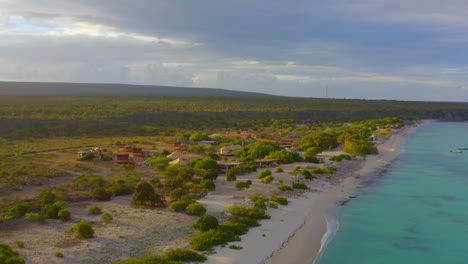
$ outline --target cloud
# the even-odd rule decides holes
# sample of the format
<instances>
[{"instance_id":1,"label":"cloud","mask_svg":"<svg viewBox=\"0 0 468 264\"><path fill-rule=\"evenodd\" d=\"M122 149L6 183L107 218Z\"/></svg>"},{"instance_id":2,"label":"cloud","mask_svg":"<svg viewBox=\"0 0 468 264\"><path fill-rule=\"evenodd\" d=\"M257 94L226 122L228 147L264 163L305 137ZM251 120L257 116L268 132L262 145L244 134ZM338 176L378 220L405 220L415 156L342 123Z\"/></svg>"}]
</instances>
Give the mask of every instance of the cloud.
<instances>
[{"instance_id":1,"label":"cloud","mask_svg":"<svg viewBox=\"0 0 468 264\"><path fill-rule=\"evenodd\" d=\"M295 96L324 96L324 87L328 86L333 96L343 98L378 98L422 100L468 100L467 83L468 39L466 35L468 20L464 14L467 4L460 0L452 0L448 3L434 0L354 1L297 0L287 1L256 0L187 2L179 0L167 1L80 0L72 1L46 0L0 0L0 59L0 79L7 80L98 82L113 82L223 88Z\"/></svg>"}]
</instances>

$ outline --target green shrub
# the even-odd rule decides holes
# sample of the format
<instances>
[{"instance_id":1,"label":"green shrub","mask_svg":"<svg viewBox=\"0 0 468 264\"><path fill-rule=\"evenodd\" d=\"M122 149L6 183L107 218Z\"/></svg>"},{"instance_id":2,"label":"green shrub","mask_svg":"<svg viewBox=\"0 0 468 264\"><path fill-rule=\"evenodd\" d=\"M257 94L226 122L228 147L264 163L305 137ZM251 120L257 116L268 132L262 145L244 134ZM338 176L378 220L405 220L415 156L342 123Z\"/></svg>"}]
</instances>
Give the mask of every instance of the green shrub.
<instances>
[{"instance_id":1,"label":"green shrub","mask_svg":"<svg viewBox=\"0 0 468 264\"><path fill-rule=\"evenodd\" d=\"M48 206L43 207L44 213L46 214L47 218L53 219L57 219L59 218L58 213L62 208L62 207L55 203L56 204L50 205L46 205Z\"/></svg>"},{"instance_id":2,"label":"green shrub","mask_svg":"<svg viewBox=\"0 0 468 264\"><path fill-rule=\"evenodd\" d=\"M233 233L218 229L212 229L201 233L192 238L190 242L192 249L197 250L207 250L214 246L219 245L223 245L229 242L240 241L239 237Z\"/></svg>"},{"instance_id":3,"label":"green shrub","mask_svg":"<svg viewBox=\"0 0 468 264\"><path fill-rule=\"evenodd\" d=\"M193 262L203 262L207 260L207 257L196 252L191 250L176 248L172 249L170 249L165 252L166 259L170 261L174 261Z\"/></svg>"},{"instance_id":4,"label":"green shrub","mask_svg":"<svg viewBox=\"0 0 468 264\"><path fill-rule=\"evenodd\" d=\"M254 204L254 207L257 208L263 209L266 210L267 206L265 201L263 200L259 200L261 199L257 200L256 200Z\"/></svg>"},{"instance_id":5,"label":"green shrub","mask_svg":"<svg viewBox=\"0 0 468 264\"><path fill-rule=\"evenodd\" d=\"M22 241L16 241L15 244L16 244L18 248L24 248L25 246L24 242Z\"/></svg>"},{"instance_id":6,"label":"green shrub","mask_svg":"<svg viewBox=\"0 0 468 264\"><path fill-rule=\"evenodd\" d=\"M41 223L45 223L46 221L45 217L39 214L35 213L26 213L25 216L26 219L28 219L40 222Z\"/></svg>"},{"instance_id":7,"label":"green shrub","mask_svg":"<svg viewBox=\"0 0 468 264\"><path fill-rule=\"evenodd\" d=\"M66 209L60 209L58 213L58 217L63 220L69 220L71 217L71 213Z\"/></svg>"},{"instance_id":8,"label":"green shrub","mask_svg":"<svg viewBox=\"0 0 468 264\"><path fill-rule=\"evenodd\" d=\"M280 184L278 187L279 190L285 192L294 190L292 189L294 188L290 185L284 184Z\"/></svg>"},{"instance_id":9,"label":"green shrub","mask_svg":"<svg viewBox=\"0 0 468 264\"><path fill-rule=\"evenodd\" d=\"M236 166L229 168L226 173L226 174L231 173L236 174L234 175L239 175L247 173L251 171L249 168L241 166Z\"/></svg>"},{"instance_id":10,"label":"green shrub","mask_svg":"<svg viewBox=\"0 0 468 264\"><path fill-rule=\"evenodd\" d=\"M235 187L237 190L248 189L250 187L251 183L251 180L250 182L248 181L238 181L235 183Z\"/></svg>"},{"instance_id":11,"label":"green shrub","mask_svg":"<svg viewBox=\"0 0 468 264\"><path fill-rule=\"evenodd\" d=\"M269 201L268 204L267 203L268 207L273 208L278 208L278 203L270 201L270 203Z\"/></svg>"},{"instance_id":12,"label":"green shrub","mask_svg":"<svg viewBox=\"0 0 468 264\"><path fill-rule=\"evenodd\" d=\"M176 200L180 198L188 193L186 189L179 187L171 191L169 195L172 200Z\"/></svg>"},{"instance_id":13,"label":"green shrub","mask_svg":"<svg viewBox=\"0 0 468 264\"><path fill-rule=\"evenodd\" d=\"M49 205L55 202L56 196L55 192L49 189L42 189L39 196L39 201L40 205L44 206L45 205Z\"/></svg>"},{"instance_id":14,"label":"green shrub","mask_svg":"<svg viewBox=\"0 0 468 264\"><path fill-rule=\"evenodd\" d=\"M206 208L202 205L198 203L193 203L189 205L185 209L187 213L191 215L195 215L199 216L205 214L206 212Z\"/></svg>"},{"instance_id":15,"label":"green shrub","mask_svg":"<svg viewBox=\"0 0 468 264\"><path fill-rule=\"evenodd\" d=\"M88 210L89 215L90 214L94 214L95 215L100 214L102 213L102 209L99 207L95 205L91 206Z\"/></svg>"},{"instance_id":16,"label":"green shrub","mask_svg":"<svg viewBox=\"0 0 468 264\"><path fill-rule=\"evenodd\" d=\"M235 250L242 250L243 248L243 247L235 245L230 245L229 248Z\"/></svg>"},{"instance_id":17,"label":"green shrub","mask_svg":"<svg viewBox=\"0 0 468 264\"><path fill-rule=\"evenodd\" d=\"M212 179L203 179L202 181L201 179L200 185L201 185L205 188L209 190L213 190L217 187L216 186Z\"/></svg>"},{"instance_id":18,"label":"green shrub","mask_svg":"<svg viewBox=\"0 0 468 264\"><path fill-rule=\"evenodd\" d=\"M55 256L59 258L63 258L64 256L64 254L60 251L56 251L55 254Z\"/></svg>"},{"instance_id":19,"label":"green shrub","mask_svg":"<svg viewBox=\"0 0 468 264\"><path fill-rule=\"evenodd\" d=\"M112 222L113 218L112 215L111 215L108 213L103 213L100 218L102 218L100 219L106 223L108 223Z\"/></svg>"},{"instance_id":20,"label":"green shrub","mask_svg":"<svg viewBox=\"0 0 468 264\"><path fill-rule=\"evenodd\" d=\"M308 189L308 188L304 182L296 182L291 186L295 189Z\"/></svg>"},{"instance_id":21,"label":"green shrub","mask_svg":"<svg viewBox=\"0 0 468 264\"><path fill-rule=\"evenodd\" d=\"M23 264L25 263L24 259L18 256L18 253L12 250L11 247L6 244L0 244L0 263L11 264Z\"/></svg>"},{"instance_id":22,"label":"green shrub","mask_svg":"<svg viewBox=\"0 0 468 264\"><path fill-rule=\"evenodd\" d=\"M268 176L271 176L272 174L272 172L268 169L266 169L261 171L257 174L257 178L262 179Z\"/></svg>"},{"instance_id":23,"label":"green shrub","mask_svg":"<svg viewBox=\"0 0 468 264\"><path fill-rule=\"evenodd\" d=\"M269 175L270 176L267 176L263 178L262 178L261 182L262 180L262 183L269 183L273 181L274 180L273 176Z\"/></svg>"},{"instance_id":24,"label":"green shrub","mask_svg":"<svg viewBox=\"0 0 468 264\"><path fill-rule=\"evenodd\" d=\"M152 185L147 182L140 182L137 187L134 195L132 199L132 204L135 205L145 205L149 203L151 206L158 205L160 206L164 204L162 199L160 195L155 193L155 191Z\"/></svg>"},{"instance_id":25,"label":"green shrub","mask_svg":"<svg viewBox=\"0 0 468 264\"><path fill-rule=\"evenodd\" d=\"M114 158L110 155L103 153L101 155L101 159L104 161L112 161L113 159Z\"/></svg>"},{"instance_id":26,"label":"green shrub","mask_svg":"<svg viewBox=\"0 0 468 264\"><path fill-rule=\"evenodd\" d=\"M331 161L340 162L344 159L349 160L351 160L351 156L346 154L339 154L341 155L337 155L330 158Z\"/></svg>"},{"instance_id":27,"label":"green shrub","mask_svg":"<svg viewBox=\"0 0 468 264\"><path fill-rule=\"evenodd\" d=\"M94 199L100 201L107 201L111 199L112 195L112 193L107 191L107 190L101 187L97 187L99 188L96 188L92 191L91 196Z\"/></svg>"},{"instance_id":28,"label":"green shrub","mask_svg":"<svg viewBox=\"0 0 468 264\"><path fill-rule=\"evenodd\" d=\"M19 216L24 216L27 211L28 211L29 207L27 204L17 204L17 206L16 204L12 210L12 212Z\"/></svg>"},{"instance_id":29,"label":"green shrub","mask_svg":"<svg viewBox=\"0 0 468 264\"><path fill-rule=\"evenodd\" d=\"M9 215L3 215L5 216L0 216L0 222L6 223L11 221L15 218L13 216Z\"/></svg>"},{"instance_id":30,"label":"green shrub","mask_svg":"<svg viewBox=\"0 0 468 264\"><path fill-rule=\"evenodd\" d=\"M236 175L234 173L230 171L229 170L226 174L226 177L227 181L236 181L237 179Z\"/></svg>"},{"instance_id":31,"label":"green shrub","mask_svg":"<svg viewBox=\"0 0 468 264\"><path fill-rule=\"evenodd\" d=\"M101 176L88 173L85 173L74 178L73 181L77 186L85 188L92 188L105 187L109 185L109 183Z\"/></svg>"},{"instance_id":32,"label":"green shrub","mask_svg":"<svg viewBox=\"0 0 468 264\"><path fill-rule=\"evenodd\" d=\"M134 191L134 187L128 183L122 182L118 181L120 182L114 182L111 186L106 189L106 191L111 193L115 196L128 195L132 194Z\"/></svg>"},{"instance_id":33,"label":"green shrub","mask_svg":"<svg viewBox=\"0 0 468 264\"><path fill-rule=\"evenodd\" d=\"M313 180L311 179L317 178L313 176L311 172L307 170L302 170L300 174L306 179L309 180Z\"/></svg>"},{"instance_id":34,"label":"green shrub","mask_svg":"<svg viewBox=\"0 0 468 264\"><path fill-rule=\"evenodd\" d=\"M332 167L327 167L322 164L318 167L316 167L311 170L313 172L311 173L322 174L329 174L333 173L336 169Z\"/></svg>"},{"instance_id":35,"label":"green shrub","mask_svg":"<svg viewBox=\"0 0 468 264\"><path fill-rule=\"evenodd\" d=\"M218 228L219 223L216 217L209 215L206 215L202 216L195 222L191 225L196 229L204 232L209 230Z\"/></svg>"},{"instance_id":36,"label":"green shrub","mask_svg":"<svg viewBox=\"0 0 468 264\"><path fill-rule=\"evenodd\" d=\"M274 171L275 172L280 173L284 172L283 168L280 166L279 166L275 168Z\"/></svg>"},{"instance_id":37,"label":"green shrub","mask_svg":"<svg viewBox=\"0 0 468 264\"><path fill-rule=\"evenodd\" d=\"M86 239L88 238L92 238L94 234L94 230L90 224L88 222L80 221L72 227L72 230L78 237Z\"/></svg>"},{"instance_id":38,"label":"green shrub","mask_svg":"<svg viewBox=\"0 0 468 264\"><path fill-rule=\"evenodd\" d=\"M190 203L189 203L186 201L175 201L170 203L169 209L174 212L178 212L185 211L187 207Z\"/></svg>"},{"instance_id":39,"label":"green shrub","mask_svg":"<svg viewBox=\"0 0 468 264\"><path fill-rule=\"evenodd\" d=\"M93 155L95 154L89 153L83 156L78 158L77 160L80 161L88 161L93 160L95 156Z\"/></svg>"},{"instance_id":40,"label":"green shrub","mask_svg":"<svg viewBox=\"0 0 468 264\"><path fill-rule=\"evenodd\" d=\"M277 203L281 205L288 205L288 199L286 197L280 196L272 196L271 195L270 200Z\"/></svg>"},{"instance_id":41,"label":"green shrub","mask_svg":"<svg viewBox=\"0 0 468 264\"><path fill-rule=\"evenodd\" d=\"M230 220L231 221L226 221L223 223L219 225L219 229L222 230L229 232L232 232L237 235L241 235L246 234L248 230L250 225L249 226L245 223L240 221Z\"/></svg>"}]
</instances>

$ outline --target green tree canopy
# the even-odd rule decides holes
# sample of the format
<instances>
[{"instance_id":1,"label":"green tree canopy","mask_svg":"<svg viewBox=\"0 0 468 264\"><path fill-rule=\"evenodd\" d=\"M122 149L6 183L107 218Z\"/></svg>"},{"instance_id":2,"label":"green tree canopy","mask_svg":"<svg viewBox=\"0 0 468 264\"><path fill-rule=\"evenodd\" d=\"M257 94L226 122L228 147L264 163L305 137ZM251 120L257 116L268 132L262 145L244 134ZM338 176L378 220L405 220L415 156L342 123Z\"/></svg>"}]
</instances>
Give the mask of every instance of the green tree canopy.
<instances>
[{"instance_id":1,"label":"green tree canopy","mask_svg":"<svg viewBox=\"0 0 468 264\"><path fill-rule=\"evenodd\" d=\"M195 173L203 177L204 178L212 179L216 179L220 172L220 168L216 161L213 159L208 157L197 161L194 165L194 169Z\"/></svg>"},{"instance_id":2,"label":"green tree canopy","mask_svg":"<svg viewBox=\"0 0 468 264\"><path fill-rule=\"evenodd\" d=\"M149 204L152 206L158 205L162 205L163 203L161 196L155 193L155 191L152 185L147 182L140 182L137 187L134 195L132 199L132 204L137 205L145 205Z\"/></svg>"}]
</instances>

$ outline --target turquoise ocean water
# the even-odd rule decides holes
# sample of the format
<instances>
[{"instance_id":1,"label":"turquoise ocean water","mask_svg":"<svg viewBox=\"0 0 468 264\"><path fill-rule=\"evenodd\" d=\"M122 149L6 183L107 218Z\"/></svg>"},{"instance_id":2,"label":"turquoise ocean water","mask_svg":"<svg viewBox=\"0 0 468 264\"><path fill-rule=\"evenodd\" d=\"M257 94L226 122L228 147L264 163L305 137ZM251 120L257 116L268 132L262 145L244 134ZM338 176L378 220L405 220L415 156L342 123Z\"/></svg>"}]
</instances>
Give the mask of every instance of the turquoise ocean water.
<instances>
[{"instance_id":1,"label":"turquoise ocean water","mask_svg":"<svg viewBox=\"0 0 468 264\"><path fill-rule=\"evenodd\" d=\"M338 217L339 227L332 239L323 251L316 264L397 264L468 263L468 149L461 153L451 153L450 150L456 147L468 147L468 123L432 123L420 127L415 133L407 137L405 145L405 152L392 164L384 175L376 177L370 184L358 192L358 197L352 200L345 206L339 208Z\"/></svg>"}]
</instances>

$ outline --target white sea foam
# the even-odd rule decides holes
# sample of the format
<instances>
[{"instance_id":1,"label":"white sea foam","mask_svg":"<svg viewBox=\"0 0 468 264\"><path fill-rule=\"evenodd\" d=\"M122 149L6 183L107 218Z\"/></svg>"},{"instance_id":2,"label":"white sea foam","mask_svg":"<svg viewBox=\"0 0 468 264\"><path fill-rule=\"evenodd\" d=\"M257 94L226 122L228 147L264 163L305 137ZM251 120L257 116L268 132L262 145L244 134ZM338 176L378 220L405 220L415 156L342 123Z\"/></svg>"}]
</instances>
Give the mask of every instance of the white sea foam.
<instances>
[{"instance_id":1,"label":"white sea foam","mask_svg":"<svg viewBox=\"0 0 468 264\"><path fill-rule=\"evenodd\" d=\"M338 209L335 205L334 207L330 208L327 209L324 215L324 217L326 221L326 225L327 229L325 233L321 239L321 246L318 254L316 258L310 261L309 262L309 263L314 264L319 260L322 254L339 229Z\"/></svg>"}]
</instances>

